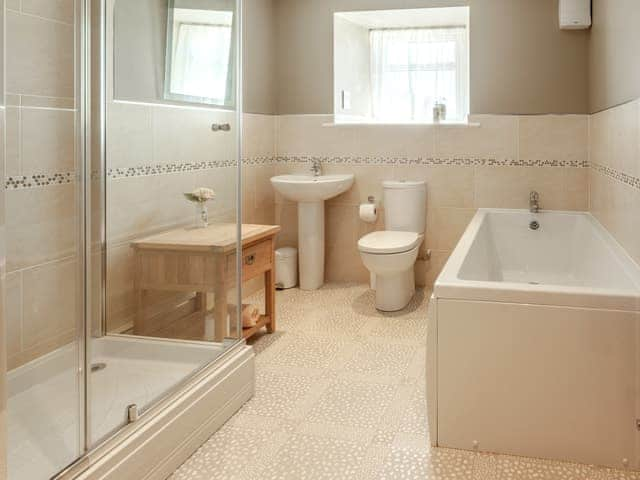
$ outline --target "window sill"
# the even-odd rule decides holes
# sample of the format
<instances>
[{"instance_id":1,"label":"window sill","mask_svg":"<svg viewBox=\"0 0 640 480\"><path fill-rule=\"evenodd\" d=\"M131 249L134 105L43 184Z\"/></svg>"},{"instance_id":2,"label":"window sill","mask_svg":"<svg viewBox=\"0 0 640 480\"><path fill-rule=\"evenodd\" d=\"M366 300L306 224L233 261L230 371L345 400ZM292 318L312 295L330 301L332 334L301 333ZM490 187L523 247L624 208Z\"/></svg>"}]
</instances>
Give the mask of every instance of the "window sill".
<instances>
[{"instance_id":1,"label":"window sill","mask_svg":"<svg viewBox=\"0 0 640 480\"><path fill-rule=\"evenodd\" d=\"M447 121L438 123L428 122L382 122L362 120L338 120L333 122L324 123L322 127L374 126L397 127L430 127L453 128L475 128L480 127L480 123L476 122L454 121Z\"/></svg>"}]
</instances>

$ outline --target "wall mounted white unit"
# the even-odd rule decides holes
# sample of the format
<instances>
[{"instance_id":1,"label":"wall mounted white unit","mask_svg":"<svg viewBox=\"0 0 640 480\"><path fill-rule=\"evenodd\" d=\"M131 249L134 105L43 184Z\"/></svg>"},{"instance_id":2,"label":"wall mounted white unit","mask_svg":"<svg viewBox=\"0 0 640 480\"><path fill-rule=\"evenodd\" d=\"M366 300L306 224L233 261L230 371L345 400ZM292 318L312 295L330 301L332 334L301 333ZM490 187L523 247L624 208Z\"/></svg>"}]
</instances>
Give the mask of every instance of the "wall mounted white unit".
<instances>
[{"instance_id":1,"label":"wall mounted white unit","mask_svg":"<svg viewBox=\"0 0 640 480\"><path fill-rule=\"evenodd\" d=\"M569 30L588 29L591 25L591 0L559 0L559 6L560 28Z\"/></svg>"}]
</instances>

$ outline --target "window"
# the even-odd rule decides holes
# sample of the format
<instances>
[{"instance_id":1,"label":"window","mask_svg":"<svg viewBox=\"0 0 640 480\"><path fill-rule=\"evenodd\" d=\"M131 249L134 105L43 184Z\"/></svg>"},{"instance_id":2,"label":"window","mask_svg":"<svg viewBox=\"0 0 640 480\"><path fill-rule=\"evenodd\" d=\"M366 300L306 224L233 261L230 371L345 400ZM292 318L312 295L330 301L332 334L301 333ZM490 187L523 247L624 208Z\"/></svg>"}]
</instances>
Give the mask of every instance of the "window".
<instances>
[{"instance_id":1,"label":"window","mask_svg":"<svg viewBox=\"0 0 640 480\"><path fill-rule=\"evenodd\" d=\"M233 103L234 84L233 41L233 12L222 10L204 10L174 7L186 2L174 0L168 21L165 90L165 99L211 104L223 107L231 107Z\"/></svg>"},{"instance_id":2,"label":"window","mask_svg":"<svg viewBox=\"0 0 640 480\"><path fill-rule=\"evenodd\" d=\"M210 98L213 103L223 104L227 95L227 84L229 64L229 54L231 42L231 26L205 25L182 23L177 27L177 39L173 63L171 67L170 86L170 93L193 97L203 97Z\"/></svg>"},{"instance_id":3,"label":"window","mask_svg":"<svg viewBox=\"0 0 640 480\"><path fill-rule=\"evenodd\" d=\"M447 111L446 119L460 121L466 120L467 110L467 30L461 27L449 28L437 28L370 30L371 56L372 111L375 119L386 121L408 121L427 122L433 120L433 107L437 101L445 104Z\"/></svg>"},{"instance_id":4,"label":"window","mask_svg":"<svg viewBox=\"0 0 640 480\"><path fill-rule=\"evenodd\" d=\"M418 9L351 12L336 13L334 19L334 107L336 122L429 123L433 121L435 104L444 104L446 111L445 121L466 122L469 109L469 39L468 30L469 6Z\"/></svg>"}]
</instances>

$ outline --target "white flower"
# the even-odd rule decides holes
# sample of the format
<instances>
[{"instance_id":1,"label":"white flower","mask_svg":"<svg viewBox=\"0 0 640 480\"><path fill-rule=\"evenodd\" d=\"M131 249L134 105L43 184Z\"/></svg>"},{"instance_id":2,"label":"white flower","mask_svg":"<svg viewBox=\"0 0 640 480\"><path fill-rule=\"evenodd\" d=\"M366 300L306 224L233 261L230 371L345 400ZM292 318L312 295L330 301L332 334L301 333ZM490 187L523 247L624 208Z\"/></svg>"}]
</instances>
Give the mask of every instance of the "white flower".
<instances>
[{"instance_id":1,"label":"white flower","mask_svg":"<svg viewBox=\"0 0 640 480\"><path fill-rule=\"evenodd\" d=\"M196 189L191 193L195 196L199 198L204 201L213 199L216 195L214 191L213 190L208 188L201 187Z\"/></svg>"},{"instance_id":2,"label":"white flower","mask_svg":"<svg viewBox=\"0 0 640 480\"><path fill-rule=\"evenodd\" d=\"M216 196L215 192L211 189L202 187L200 187L189 193L184 194L187 199L193 202L197 202L202 203L206 202L215 198Z\"/></svg>"}]
</instances>

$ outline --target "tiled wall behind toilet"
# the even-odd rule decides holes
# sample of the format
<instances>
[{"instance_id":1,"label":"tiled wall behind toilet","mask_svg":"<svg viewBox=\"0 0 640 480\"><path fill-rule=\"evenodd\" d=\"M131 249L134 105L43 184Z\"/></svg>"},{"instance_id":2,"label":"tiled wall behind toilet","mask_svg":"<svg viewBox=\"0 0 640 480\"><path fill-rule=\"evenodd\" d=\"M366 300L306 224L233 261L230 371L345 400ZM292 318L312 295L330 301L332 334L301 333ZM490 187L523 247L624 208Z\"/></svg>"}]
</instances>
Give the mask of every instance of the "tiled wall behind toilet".
<instances>
[{"instance_id":1,"label":"tiled wall behind toilet","mask_svg":"<svg viewBox=\"0 0 640 480\"><path fill-rule=\"evenodd\" d=\"M539 115L535 116L471 115L471 126L385 125L350 125L330 126L334 117L327 115L287 115L278 117L276 150L278 157L276 167L278 173L306 171L309 158L320 158L325 173L355 173L355 184L351 190L327 203L326 222L326 276L329 281L366 281L369 273L362 264L357 248L357 240L372 229L383 229L382 181L389 179L425 180L427 184L427 212L426 247L432 251L431 261L418 261L416 272L419 284L431 285L477 209L483 207L510 208L527 208L530 191L536 189L540 194L542 208L565 210L586 210L588 206L588 117L584 115ZM279 240L281 245L295 245L297 241L297 206L276 195L276 221L284 228ZM381 214L377 225L364 224L358 217L358 206L372 194L381 204Z\"/></svg>"},{"instance_id":2,"label":"tiled wall behind toilet","mask_svg":"<svg viewBox=\"0 0 640 480\"><path fill-rule=\"evenodd\" d=\"M76 317L77 225L76 197L78 193L76 181L74 110L74 0L44 1L28 1L8 0L6 4L6 168L5 172L6 188L7 273L6 294L8 369L14 368L71 341L75 334Z\"/></svg>"},{"instance_id":3,"label":"tiled wall behind toilet","mask_svg":"<svg viewBox=\"0 0 640 480\"><path fill-rule=\"evenodd\" d=\"M591 115L590 120L590 210L626 250L635 261L640 264L640 100L635 100Z\"/></svg>"}]
</instances>

